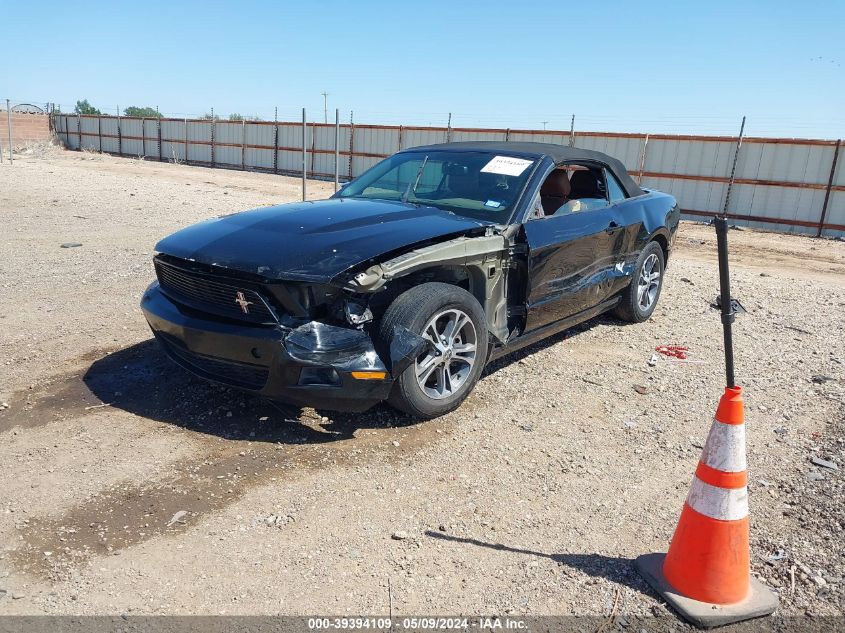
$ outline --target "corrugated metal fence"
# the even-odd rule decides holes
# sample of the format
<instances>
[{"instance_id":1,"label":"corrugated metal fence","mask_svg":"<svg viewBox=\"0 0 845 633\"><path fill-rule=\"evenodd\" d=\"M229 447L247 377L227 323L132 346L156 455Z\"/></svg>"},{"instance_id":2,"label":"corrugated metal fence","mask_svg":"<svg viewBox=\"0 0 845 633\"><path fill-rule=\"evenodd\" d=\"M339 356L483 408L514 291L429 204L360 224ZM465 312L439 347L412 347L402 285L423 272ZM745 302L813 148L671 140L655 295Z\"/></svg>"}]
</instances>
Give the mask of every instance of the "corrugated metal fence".
<instances>
[{"instance_id":1,"label":"corrugated metal fence","mask_svg":"<svg viewBox=\"0 0 845 633\"><path fill-rule=\"evenodd\" d=\"M532 141L574 145L580 148L598 150L621 159L640 184L674 194L686 218L700 220L722 211L737 139L733 137L577 132L571 140L569 131L486 129L342 124L339 130L339 171L342 181L357 176L380 160L404 148L447 141L488 140ZM68 147L209 166L294 174L302 173L302 123L118 117L55 114L53 127ZM727 215L738 224L771 230L826 236L845 236L845 171L839 159L841 140L744 138L740 151ZM311 177L334 178L335 124L307 123L306 168Z\"/></svg>"}]
</instances>

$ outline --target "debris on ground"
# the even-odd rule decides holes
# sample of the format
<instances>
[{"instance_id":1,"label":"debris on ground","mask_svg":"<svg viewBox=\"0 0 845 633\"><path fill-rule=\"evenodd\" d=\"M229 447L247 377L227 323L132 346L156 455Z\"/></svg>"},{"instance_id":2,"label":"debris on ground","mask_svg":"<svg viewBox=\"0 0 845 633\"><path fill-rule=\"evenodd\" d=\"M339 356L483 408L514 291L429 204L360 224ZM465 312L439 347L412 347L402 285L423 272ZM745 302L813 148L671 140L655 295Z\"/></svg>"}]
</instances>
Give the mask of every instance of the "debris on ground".
<instances>
[{"instance_id":1,"label":"debris on ground","mask_svg":"<svg viewBox=\"0 0 845 633\"><path fill-rule=\"evenodd\" d=\"M824 384L835 379L830 376L817 374L812 376L811 381L816 384Z\"/></svg>"},{"instance_id":2,"label":"debris on ground","mask_svg":"<svg viewBox=\"0 0 845 633\"><path fill-rule=\"evenodd\" d=\"M813 456L810 461L815 465L825 468L833 470L838 470L838 465L834 462L817 457Z\"/></svg>"},{"instance_id":3,"label":"debris on ground","mask_svg":"<svg viewBox=\"0 0 845 633\"><path fill-rule=\"evenodd\" d=\"M655 348L655 351L665 356L683 360L687 359L687 352L689 352L689 348L684 346L674 345L662 345Z\"/></svg>"},{"instance_id":4,"label":"debris on ground","mask_svg":"<svg viewBox=\"0 0 845 633\"><path fill-rule=\"evenodd\" d=\"M180 510L174 514L170 520L167 524L167 528L177 523L185 524L184 518L187 516L188 512L184 510Z\"/></svg>"}]
</instances>

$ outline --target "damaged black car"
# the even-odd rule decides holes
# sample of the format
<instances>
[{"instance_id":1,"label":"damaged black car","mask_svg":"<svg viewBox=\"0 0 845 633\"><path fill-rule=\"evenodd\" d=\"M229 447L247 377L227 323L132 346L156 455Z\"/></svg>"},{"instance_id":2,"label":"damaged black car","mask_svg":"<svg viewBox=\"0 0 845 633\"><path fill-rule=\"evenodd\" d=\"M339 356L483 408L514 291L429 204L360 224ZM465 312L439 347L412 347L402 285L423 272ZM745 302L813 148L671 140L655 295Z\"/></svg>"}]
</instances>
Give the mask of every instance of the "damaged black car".
<instances>
[{"instance_id":1,"label":"damaged black car","mask_svg":"<svg viewBox=\"0 0 845 633\"><path fill-rule=\"evenodd\" d=\"M144 293L140 306L156 338L175 363L206 379L290 403L336 410L363 410L383 400L420 419L439 416L458 407L475 385L489 361L609 310L631 323L648 320L656 306L681 213L672 196L638 187L619 161L599 152L541 143L473 142L411 148L387 158L344 186L331 199L263 208L209 220L175 233L157 243L154 264L157 278Z\"/></svg>"}]
</instances>

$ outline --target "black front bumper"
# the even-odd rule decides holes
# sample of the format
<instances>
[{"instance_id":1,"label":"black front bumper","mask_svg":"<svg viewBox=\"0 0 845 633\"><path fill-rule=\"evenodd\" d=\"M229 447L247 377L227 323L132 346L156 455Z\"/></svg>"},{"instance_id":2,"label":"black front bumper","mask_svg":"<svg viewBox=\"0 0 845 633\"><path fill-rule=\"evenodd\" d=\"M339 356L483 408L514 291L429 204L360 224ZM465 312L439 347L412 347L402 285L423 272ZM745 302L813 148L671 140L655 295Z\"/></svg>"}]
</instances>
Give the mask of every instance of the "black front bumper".
<instances>
[{"instance_id":1,"label":"black front bumper","mask_svg":"<svg viewBox=\"0 0 845 633\"><path fill-rule=\"evenodd\" d=\"M386 366L367 333L358 330L312 322L293 330L279 326L253 325L209 316L172 301L155 281L144 293L140 306L153 332L170 358L184 368L205 379L274 399L301 405L335 410L362 411L387 398L393 383L391 369L398 374L414 359L420 347L410 344L398 350ZM387 372L384 379L358 379L351 377L353 372Z\"/></svg>"}]
</instances>

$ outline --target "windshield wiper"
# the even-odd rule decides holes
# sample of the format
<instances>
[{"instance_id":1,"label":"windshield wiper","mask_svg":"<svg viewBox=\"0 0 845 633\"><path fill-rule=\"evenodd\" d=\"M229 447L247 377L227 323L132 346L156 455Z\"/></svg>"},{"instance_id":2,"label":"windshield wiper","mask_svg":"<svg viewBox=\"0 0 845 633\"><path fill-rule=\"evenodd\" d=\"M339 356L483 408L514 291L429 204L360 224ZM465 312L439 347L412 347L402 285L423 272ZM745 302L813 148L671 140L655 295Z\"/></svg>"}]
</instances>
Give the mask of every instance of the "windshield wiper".
<instances>
[{"instance_id":1,"label":"windshield wiper","mask_svg":"<svg viewBox=\"0 0 845 633\"><path fill-rule=\"evenodd\" d=\"M423 160L419 169L416 176L415 180L409 183L406 189L401 198L401 203L407 203L408 199L412 193L415 193L428 159L428 155L426 155Z\"/></svg>"}]
</instances>

